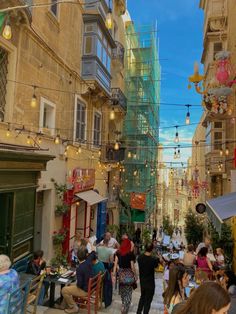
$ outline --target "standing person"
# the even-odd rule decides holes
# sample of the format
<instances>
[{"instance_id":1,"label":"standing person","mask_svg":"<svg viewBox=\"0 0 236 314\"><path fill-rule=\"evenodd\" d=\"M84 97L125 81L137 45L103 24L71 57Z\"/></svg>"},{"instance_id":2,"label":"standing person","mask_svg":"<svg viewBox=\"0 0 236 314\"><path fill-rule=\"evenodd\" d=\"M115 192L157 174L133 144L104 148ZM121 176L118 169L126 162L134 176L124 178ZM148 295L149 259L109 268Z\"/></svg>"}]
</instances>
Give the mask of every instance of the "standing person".
<instances>
[{"instance_id":1,"label":"standing person","mask_svg":"<svg viewBox=\"0 0 236 314\"><path fill-rule=\"evenodd\" d=\"M196 259L196 257L194 253L194 247L191 243L187 248L187 252L185 252L183 258L183 262L184 266L188 267L192 267L191 268L195 265Z\"/></svg>"},{"instance_id":2,"label":"standing person","mask_svg":"<svg viewBox=\"0 0 236 314\"><path fill-rule=\"evenodd\" d=\"M107 241L108 239L108 247L111 248L115 249L119 249L119 244L115 238L111 236L111 233L110 232L106 232L104 238L104 240L101 241L99 245L103 245L103 243L106 238Z\"/></svg>"},{"instance_id":3,"label":"standing person","mask_svg":"<svg viewBox=\"0 0 236 314\"><path fill-rule=\"evenodd\" d=\"M81 232L77 230L75 235L75 239L73 244L73 248L71 254L71 259L74 263L75 264L76 264L78 260L77 257L77 253L79 248L83 245L82 238L82 234Z\"/></svg>"},{"instance_id":4,"label":"standing person","mask_svg":"<svg viewBox=\"0 0 236 314\"><path fill-rule=\"evenodd\" d=\"M153 298L155 290L155 268L158 267L159 263L160 262L158 258L155 258L151 256L153 249L154 249L153 244L150 244L145 246L145 253L139 256L138 260L139 270L139 274L141 289L141 294L138 306L137 313L138 314L145 313L143 314L148 314L150 309L150 308Z\"/></svg>"},{"instance_id":5,"label":"standing person","mask_svg":"<svg viewBox=\"0 0 236 314\"><path fill-rule=\"evenodd\" d=\"M206 272L208 275L209 276L213 270L213 267L211 263L209 258L207 256L208 251L207 247L202 247L198 253L196 260L197 265L197 269Z\"/></svg>"},{"instance_id":6,"label":"standing person","mask_svg":"<svg viewBox=\"0 0 236 314\"><path fill-rule=\"evenodd\" d=\"M157 230L155 229L154 228L153 233L152 240L156 240L157 234Z\"/></svg>"},{"instance_id":7,"label":"standing person","mask_svg":"<svg viewBox=\"0 0 236 314\"><path fill-rule=\"evenodd\" d=\"M172 311L175 305L184 301L186 297L184 289L188 286L189 282L189 276L184 266L180 264L175 266L170 270L169 277L169 282L168 286L164 292L163 295L164 300L164 304L168 314L170 314Z\"/></svg>"},{"instance_id":8,"label":"standing person","mask_svg":"<svg viewBox=\"0 0 236 314\"><path fill-rule=\"evenodd\" d=\"M115 279L116 273L119 265L119 279L120 291L122 303L122 308L121 313L123 314L127 314L131 303L133 286L131 286L135 283L136 279L136 274L134 265L135 261L135 257L133 253L132 251L131 253L131 241L128 239L124 239L121 244L120 248L115 257L115 261L113 271L113 280Z\"/></svg>"},{"instance_id":9,"label":"standing person","mask_svg":"<svg viewBox=\"0 0 236 314\"><path fill-rule=\"evenodd\" d=\"M123 232L122 239L122 240L127 239L129 239L131 243L131 252L135 251L134 250L134 243L130 238L127 232L125 232L124 234Z\"/></svg>"},{"instance_id":10,"label":"standing person","mask_svg":"<svg viewBox=\"0 0 236 314\"><path fill-rule=\"evenodd\" d=\"M204 241L199 244L196 250L196 254L198 254L198 253L202 247L204 247L208 248L208 253L213 253L213 250L211 244L211 238L209 236L205 236L204 239Z\"/></svg>"},{"instance_id":11,"label":"standing person","mask_svg":"<svg viewBox=\"0 0 236 314\"><path fill-rule=\"evenodd\" d=\"M80 248L82 249L78 249L78 256L79 264L77 267L76 272L76 276L77 280L76 285L65 286L62 290L62 294L63 298L62 304L59 306L55 306L55 307L60 309L65 310L66 313L77 313L79 309L76 303L73 298L73 296L78 297L82 297L87 296L88 292L88 286L89 280L92 276L93 275L92 270L92 265L91 261L87 257L88 253L86 249Z\"/></svg>"},{"instance_id":12,"label":"standing person","mask_svg":"<svg viewBox=\"0 0 236 314\"><path fill-rule=\"evenodd\" d=\"M224 253L223 249L219 248L217 248L216 251L216 256L215 254L216 262L217 266L220 268L226 267L225 266L225 262Z\"/></svg>"},{"instance_id":13,"label":"standing person","mask_svg":"<svg viewBox=\"0 0 236 314\"><path fill-rule=\"evenodd\" d=\"M1 314L5 314L7 309L8 295L8 294L13 292L14 290L19 288L19 278L17 273L14 269L10 269L11 263L11 262L8 256L1 254L0 257L0 312Z\"/></svg>"},{"instance_id":14,"label":"standing person","mask_svg":"<svg viewBox=\"0 0 236 314\"><path fill-rule=\"evenodd\" d=\"M178 309L174 309L173 314L190 314L188 313L195 314L227 314L230 307L231 300L229 295L226 290L221 287L218 283L212 282L206 282L197 288L191 295L187 302L179 307Z\"/></svg>"}]
</instances>

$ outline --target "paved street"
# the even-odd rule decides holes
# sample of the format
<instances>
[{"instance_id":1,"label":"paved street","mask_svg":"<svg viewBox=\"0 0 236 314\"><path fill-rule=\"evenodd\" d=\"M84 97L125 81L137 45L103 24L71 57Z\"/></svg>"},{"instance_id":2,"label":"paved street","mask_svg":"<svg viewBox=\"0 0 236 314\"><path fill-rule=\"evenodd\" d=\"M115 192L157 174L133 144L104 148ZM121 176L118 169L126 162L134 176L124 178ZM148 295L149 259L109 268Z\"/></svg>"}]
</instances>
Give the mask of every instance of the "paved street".
<instances>
[{"instance_id":1,"label":"paved street","mask_svg":"<svg viewBox=\"0 0 236 314\"><path fill-rule=\"evenodd\" d=\"M151 309L150 314L163 314L162 292L163 288L162 283L162 275L158 274L156 278L156 290ZM100 313L105 313L120 314L121 304L121 299L117 291L114 291L114 296L112 305L106 309L102 309L98 312ZM140 295L140 291L139 286L133 293L132 301L132 305L130 309L130 314L136 313L138 303ZM46 307L40 306L39 305L37 312L39 314L61 314L65 312L60 310L54 309L50 309ZM82 310L79 312L83 313L86 313L86 310Z\"/></svg>"}]
</instances>

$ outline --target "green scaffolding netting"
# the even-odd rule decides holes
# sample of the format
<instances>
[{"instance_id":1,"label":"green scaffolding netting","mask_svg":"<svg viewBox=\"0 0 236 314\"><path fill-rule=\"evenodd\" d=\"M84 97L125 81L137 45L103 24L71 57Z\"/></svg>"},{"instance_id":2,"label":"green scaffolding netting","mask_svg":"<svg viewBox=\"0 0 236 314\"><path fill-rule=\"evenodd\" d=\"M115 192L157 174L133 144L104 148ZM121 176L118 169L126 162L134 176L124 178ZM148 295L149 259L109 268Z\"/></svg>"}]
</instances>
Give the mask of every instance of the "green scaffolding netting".
<instances>
[{"instance_id":1,"label":"green scaffolding netting","mask_svg":"<svg viewBox=\"0 0 236 314\"><path fill-rule=\"evenodd\" d=\"M122 177L123 187L121 197L124 202L129 205L132 212L131 221L145 222L156 207L156 196L157 176L156 172L159 134L159 114L160 92L160 68L157 45L157 31L156 26L149 25L145 26L135 27L133 23L129 23L126 28L126 80L127 113L124 124L124 139L126 143L126 157L124 163L126 171ZM130 192L142 193L146 193L145 211L141 212L135 208L130 204Z\"/></svg>"}]
</instances>

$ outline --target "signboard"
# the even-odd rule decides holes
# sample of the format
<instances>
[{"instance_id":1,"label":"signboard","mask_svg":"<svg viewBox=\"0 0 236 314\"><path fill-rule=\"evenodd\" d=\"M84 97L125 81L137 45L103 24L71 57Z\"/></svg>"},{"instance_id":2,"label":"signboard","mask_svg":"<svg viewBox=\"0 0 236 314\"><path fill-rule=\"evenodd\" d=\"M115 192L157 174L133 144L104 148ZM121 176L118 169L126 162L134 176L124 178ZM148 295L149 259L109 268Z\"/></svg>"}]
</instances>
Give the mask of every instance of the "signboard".
<instances>
[{"instance_id":1,"label":"signboard","mask_svg":"<svg viewBox=\"0 0 236 314\"><path fill-rule=\"evenodd\" d=\"M93 188L95 184L95 169L87 169L75 168L73 171L72 175L69 179L69 181L73 186L73 192L74 194L80 192L88 190L93 189Z\"/></svg>"},{"instance_id":2,"label":"signboard","mask_svg":"<svg viewBox=\"0 0 236 314\"><path fill-rule=\"evenodd\" d=\"M146 203L146 194L142 193L136 193L134 192L130 194L130 204L131 208L143 211L145 211Z\"/></svg>"}]
</instances>

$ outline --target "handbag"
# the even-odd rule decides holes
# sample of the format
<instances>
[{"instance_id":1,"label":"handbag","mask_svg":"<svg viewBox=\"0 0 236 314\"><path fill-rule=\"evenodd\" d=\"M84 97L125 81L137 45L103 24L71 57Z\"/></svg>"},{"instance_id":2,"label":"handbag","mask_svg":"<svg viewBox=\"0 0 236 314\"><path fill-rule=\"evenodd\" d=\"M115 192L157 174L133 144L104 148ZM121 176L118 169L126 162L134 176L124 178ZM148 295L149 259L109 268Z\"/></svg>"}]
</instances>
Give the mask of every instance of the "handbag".
<instances>
[{"instance_id":1,"label":"handbag","mask_svg":"<svg viewBox=\"0 0 236 314\"><path fill-rule=\"evenodd\" d=\"M119 283L122 285L130 285L132 286L136 281L134 273L131 269L127 268L123 268L125 269L120 269L119 272Z\"/></svg>"}]
</instances>

